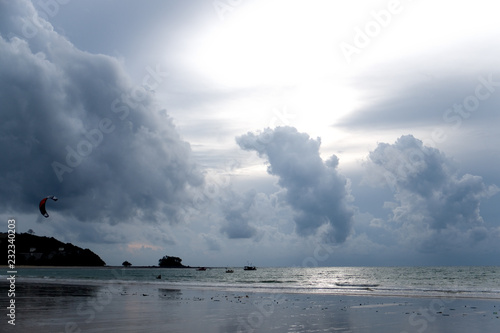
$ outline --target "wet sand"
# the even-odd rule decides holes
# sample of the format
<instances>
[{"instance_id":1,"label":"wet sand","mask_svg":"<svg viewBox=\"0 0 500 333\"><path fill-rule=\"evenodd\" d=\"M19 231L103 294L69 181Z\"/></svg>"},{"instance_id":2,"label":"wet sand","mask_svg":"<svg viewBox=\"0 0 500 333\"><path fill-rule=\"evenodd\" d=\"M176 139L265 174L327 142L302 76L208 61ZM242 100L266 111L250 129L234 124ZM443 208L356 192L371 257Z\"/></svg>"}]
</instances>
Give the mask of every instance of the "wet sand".
<instances>
[{"instance_id":1,"label":"wet sand","mask_svg":"<svg viewBox=\"0 0 500 333\"><path fill-rule=\"evenodd\" d=\"M7 308L7 285L2 282L0 303L4 311L0 332L183 332L378 332L497 332L500 325L500 300L363 296L268 293L224 290L180 289L160 285L120 284L89 285L45 284L18 282L16 289L16 326L8 325Z\"/></svg>"}]
</instances>

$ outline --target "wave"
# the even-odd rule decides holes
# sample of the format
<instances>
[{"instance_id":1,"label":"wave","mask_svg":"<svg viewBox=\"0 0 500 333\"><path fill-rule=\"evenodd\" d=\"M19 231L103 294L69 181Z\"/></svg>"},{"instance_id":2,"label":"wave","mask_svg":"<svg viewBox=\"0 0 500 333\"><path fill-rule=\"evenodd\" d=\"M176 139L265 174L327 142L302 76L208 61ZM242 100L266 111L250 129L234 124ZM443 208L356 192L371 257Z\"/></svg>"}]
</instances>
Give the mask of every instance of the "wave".
<instances>
[{"instance_id":1,"label":"wave","mask_svg":"<svg viewBox=\"0 0 500 333\"><path fill-rule=\"evenodd\" d=\"M413 288L385 287L381 288L377 288L378 284L350 283L335 283L335 286L331 285L320 286L304 285L297 283L290 284L285 281L273 280L261 280L257 283L246 283L203 281L179 281L153 280L128 280L115 279L111 280L89 279L33 277L21 277L19 282L32 283L41 283L77 285L90 285L99 286L104 288L112 286L118 288L141 285L161 288L182 289L197 289L254 292L275 293L304 293L334 295L356 295L389 296L428 297L450 297L492 299L500 299L500 290L464 290Z\"/></svg>"},{"instance_id":2,"label":"wave","mask_svg":"<svg viewBox=\"0 0 500 333\"><path fill-rule=\"evenodd\" d=\"M496 269L492 274L492 268L469 268L473 273L455 273L457 280L450 282L447 278L451 274L436 275L434 268L423 269L419 268L406 269L405 274L400 274L400 268L349 268L349 274L345 274L341 268L316 268L312 269L282 268L263 268L251 274L241 271L236 271L232 274L226 274L224 268L213 268L201 275L196 270L176 269L124 269L117 267L95 269L83 268L51 268L21 269L16 277L20 281L33 282L106 286L113 285L144 285L159 286L166 288L210 289L264 292L332 294L340 295L346 294L393 296L468 297L491 298L500 299L500 270ZM483 272L492 275L487 279L478 280L473 277ZM456 268L450 268L451 272L456 272ZM162 279L155 278L161 273Z\"/></svg>"},{"instance_id":3,"label":"wave","mask_svg":"<svg viewBox=\"0 0 500 333\"><path fill-rule=\"evenodd\" d=\"M262 281L258 281L258 283L276 283L280 284L284 283L283 281L275 280L260 280Z\"/></svg>"},{"instance_id":4,"label":"wave","mask_svg":"<svg viewBox=\"0 0 500 333\"><path fill-rule=\"evenodd\" d=\"M369 288L374 288L380 286L380 284L362 284L346 283L338 282L334 285L341 287L352 287Z\"/></svg>"}]
</instances>

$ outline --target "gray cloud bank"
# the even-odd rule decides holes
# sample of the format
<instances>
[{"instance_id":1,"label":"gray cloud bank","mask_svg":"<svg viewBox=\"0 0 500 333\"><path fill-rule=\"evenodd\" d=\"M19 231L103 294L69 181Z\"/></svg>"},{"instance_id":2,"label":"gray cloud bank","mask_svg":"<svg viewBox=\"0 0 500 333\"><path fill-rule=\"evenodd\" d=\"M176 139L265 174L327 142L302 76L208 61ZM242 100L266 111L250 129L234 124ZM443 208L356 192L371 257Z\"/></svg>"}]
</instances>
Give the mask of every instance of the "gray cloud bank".
<instances>
[{"instance_id":1,"label":"gray cloud bank","mask_svg":"<svg viewBox=\"0 0 500 333\"><path fill-rule=\"evenodd\" d=\"M498 122L500 115L497 111L500 104L500 73L497 69L497 60L500 55L500 49L491 45L490 39L484 37L464 40L459 44L443 45L443 49L435 49L427 50L417 56L404 57L397 61L383 62L353 79L352 83L363 96L363 100L369 101L341 119L334 125L352 130L368 131L437 126L455 129L462 127L487 126L493 121Z\"/></svg>"},{"instance_id":2,"label":"gray cloud bank","mask_svg":"<svg viewBox=\"0 0 500 333\"><path fill-rule=\"evenodd\" d=\"M372 191L365 201L355 202L367 216L361 223L348 181L338 170L339 159L334 155L325 161L320 156L321 141L290 127L280 127L243 135L236 139L240 149L255 152L267 161L269 174L277 178L280 191L267 195L254 190L237 192L231 185L229 167L220 177L198 167L193 161L190 145L181 139L170 117L156 105L152 91L169 80L166 70L153 64L145 65L143 80L134 85L118 60L108 56L83 52L54 30L50 23L39 17L30 1L0 1L0 180L0 209L7 213L39 214L37 205L41 198L53 194L60 199L47 208L52 219L69 220L68 227L85 239L97 242L125 242L136 235L143 222L181 222L194 209L189 233L200 234L210 250L219 251L226 243L218 238L221 234L239 244L243 238L286 248L298 239L293 232L300 236L322 235L329 243L343 243L351 254L365 246L367 254L374 251L373 243L390 250L409 248L431 253L459 246L485 244L485 240L497 241L500 230L496 221L483 220L479 204L499 191L495 185L489 185L479 176L461 173L452 160L436 149L425 146L413 136L402 136L394 144L381 143L369 154L367 175L376 178L377 190L386 185L394 192L384 204L390 215L372 219L374 206L381 206L386 193ZM500 74L486 71L476 74L471 75L445 75L433 77L425 74L419 79L387 74L385 70L368 81L365 76L356 83L356 89L371 92L365 105L336 124L352 131L398 130L403 127L414 128L438 125L448 129L481 128L480 134L486 135L485 126L495 134L498 117ZM121 234L104 223L97 226L71 223L75 221L117 223L133 220L139 223ZM213 96L199 94L174 101L181 107L206 100L213 104ZM197 133L208 133L195 121L189 124ZM157 244L173 243L170 238L159 237ZM218 165L221 159L218 154L209 164ZM237 91L234 96L246 95L252 91ZM218 106L227 97L216 95ZM489 151L496 148L494 140L489 140ZM221 130L217 119L217 131L210 127L211 134ZM264 193L275 191L268 185Z\"/></svg>"},{"instance_id":3,"label":"gray cloud bank","mask_svg":"<svg viewBox=\"0 0 500 333\"><path fill-rule=\"evenodd\" d=\"M291 127L278 127L274 129L265 129L261 134L248 133L235 139L242 149L256 151L260 157L265 157L269 161L268 173L278 177L278 185L286 189L285 200L295 210L294 218L297 233L303 235L310 235L316 233L319 228L326 225L328 229L324 235L328 241L339 243L344 242L350 232L353 219L353 208L350 204L352 199L346 178L337 172L338 159L334 154L326 162L322 160L319 153L320 139L315 140Z\"/></svg>"},{"instance_id":4,"label":"gray cloud bank","mask_svg":"<svg viewBox=\"0 0 500 333\"><path fill-rule=\"evenodd\" d=\"M187 189L202 184L203 177L191 159L190 145L181 140L170 118L165 112L156 108L150 91L168 79L165 71L152 64L144 69L144 79L138 86L132 83L118 61L111 57L86 53L77 49L66 39L54 31L50 23L40 18L29 1L0 1L0 98L1 110L0 135L2 162L0 166L1 208L8 211L36 211L38 201L49 194L56 194L61 200L50 208L83 221L107 221L113 223L135 218L145 221L179 221L182 217L182 203L190 201Z\"/></svg>"},{"instance_id":5,"label":"gray cloud bank","mask_svg":"<svg viewBox=\"0 0 500 333\"><path fill-rule=\"evenodd\" d=\"M223 202L221 206L224 217L224 223L220 230L224 234L229 238L239 239L240 238L250 238L256 235L257 229L249 223L252 221L252 212L256 195L257 195L256 191L247 191L244 195L240 195L230 190L231 198Z\"/></svg>"}]
</instances>

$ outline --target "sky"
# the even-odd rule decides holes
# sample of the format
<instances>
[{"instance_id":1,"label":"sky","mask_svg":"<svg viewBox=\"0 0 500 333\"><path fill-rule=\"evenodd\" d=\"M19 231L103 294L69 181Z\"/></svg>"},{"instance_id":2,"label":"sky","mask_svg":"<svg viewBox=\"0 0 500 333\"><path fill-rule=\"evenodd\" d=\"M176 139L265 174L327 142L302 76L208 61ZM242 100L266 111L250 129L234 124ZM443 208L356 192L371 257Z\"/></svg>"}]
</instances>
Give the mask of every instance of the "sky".
<instances>
[{"instance_id":1,"label":"sky","mask_svg":"<svg viewBox=\"0 0 500 333\"><path fill-rule=\"evenodd\" d=\"M500 135L497 128L500 120L500 24L492 1L396 1L203 0L181 1L84 0L0 1L0 219L15 219L18 233L33 230L36 235L52 237L95 251L108 265L120 265L126 259L134 265L156 265L163 255L178 256L189 266L336 266L499 265L500 249ZM48 219L39 214L38 201L53 194L60 200L47 202Z\"/></svg>"}]
</instances>

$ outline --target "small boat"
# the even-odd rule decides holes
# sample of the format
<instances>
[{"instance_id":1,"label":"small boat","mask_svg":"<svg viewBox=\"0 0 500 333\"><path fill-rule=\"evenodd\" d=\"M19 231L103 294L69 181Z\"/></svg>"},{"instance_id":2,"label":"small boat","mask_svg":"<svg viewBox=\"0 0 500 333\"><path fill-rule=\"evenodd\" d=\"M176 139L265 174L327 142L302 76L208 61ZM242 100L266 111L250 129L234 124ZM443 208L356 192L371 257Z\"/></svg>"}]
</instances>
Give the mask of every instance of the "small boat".
<instances>
[{"instance_id":1,"label":"small boat","mask_svg":"<svg viewBox=\"0 0 500 333\"><path fill-rule=\"evenodd\" d=\"M234 270L230 269L226 269L226 273L234 273Z\"/></svg>"},{"instance_id":2,"label":"small boat","mask_svg":"<svg viewBox=\"0 0 500 333\"><path fill-rule=\"evenodd\" d=\"M252 270L256 270L256 267L254 266L244 266L244 270L247 271Z\"/></svg>"},{"instance_id":3,"label":"small boat","mask_svg":"<svg viewBox=\"0 0 500 333\"><path fill-rule=\"evenodd\" d=\"M196 270L199 271L206 271L207 270L206 267L200 267Z\"/></svg>"}]
</instances>

